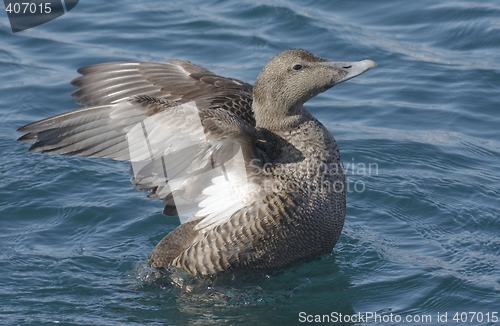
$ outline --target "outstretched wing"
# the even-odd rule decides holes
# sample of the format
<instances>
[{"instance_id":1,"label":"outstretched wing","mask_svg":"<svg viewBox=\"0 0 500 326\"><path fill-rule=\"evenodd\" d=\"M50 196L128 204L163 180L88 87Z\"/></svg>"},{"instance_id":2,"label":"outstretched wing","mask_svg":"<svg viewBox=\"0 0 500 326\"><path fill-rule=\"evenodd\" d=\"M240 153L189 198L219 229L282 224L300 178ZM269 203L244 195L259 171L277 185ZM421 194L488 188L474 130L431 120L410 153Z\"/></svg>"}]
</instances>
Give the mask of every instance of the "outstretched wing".
<instances>
[{"instance_id":1,"label":"outstretched wing","mask_svg":"<svg viewBox=\"0 0 500 326\"><path fill-rule=\"evenodd\" d=\"M255 128L235 114L223 109L199 109L194 102L181 104L149 96L137 96L110 104L80 109L62 114L26 125L18 130L26 133L19 141L34 142L29 151L41 151L46 154L56 154L111 158L130 161L132 165L132 181L138 189L150 191L150 196L165 199L165 213L191 215L188 221L201 220L196 229L200 231L210 229L228 220L234 212L247 205L258 191L259 184L250 172L262 159L255 145Z\"/></svg>"},{"instance_id":2,"label":"outstretched wing","mask_svg":"<svg viewBox=\"0 0 500 326\"><path fill-rule=\"evenodd\" d=\"M165 63L141 62L117 62L100 64L78 69L82 76L72 81L73 85L79 87L72 94L76 99L77 103L87 106L96 106L114 103L123 99L139 95L148 95L174 101L180 104L195 101L199 108L221 108L235 114L250 124L256 125L251 108L252 100L252 85L235 79L219 76L188 61L178 60L173 60Z\"/></svg>"}]
</instances>

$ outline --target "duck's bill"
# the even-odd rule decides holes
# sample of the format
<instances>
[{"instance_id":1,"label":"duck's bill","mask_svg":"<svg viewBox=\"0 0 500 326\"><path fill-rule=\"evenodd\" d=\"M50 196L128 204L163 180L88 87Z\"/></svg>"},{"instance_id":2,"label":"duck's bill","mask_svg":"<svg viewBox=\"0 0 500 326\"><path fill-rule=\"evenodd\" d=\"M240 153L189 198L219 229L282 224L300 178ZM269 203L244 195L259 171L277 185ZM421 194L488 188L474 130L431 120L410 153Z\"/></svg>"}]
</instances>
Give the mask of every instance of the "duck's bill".
<instances>
[{"instance_id":1,"label":"duck's bill","mask_svg":"<svg viewBox=\"0 0 500 326\"><path fill-rule=\"evenodd\" d=\"M366 59L368 60L364 60L356 62L325 62L322 64L333 67L339 70L346 72L346 74L341 78L335 81L334 85L341 83L360 75L366 71L377 66L376 62L372 60Z\"/></svg>"}]
</instances>

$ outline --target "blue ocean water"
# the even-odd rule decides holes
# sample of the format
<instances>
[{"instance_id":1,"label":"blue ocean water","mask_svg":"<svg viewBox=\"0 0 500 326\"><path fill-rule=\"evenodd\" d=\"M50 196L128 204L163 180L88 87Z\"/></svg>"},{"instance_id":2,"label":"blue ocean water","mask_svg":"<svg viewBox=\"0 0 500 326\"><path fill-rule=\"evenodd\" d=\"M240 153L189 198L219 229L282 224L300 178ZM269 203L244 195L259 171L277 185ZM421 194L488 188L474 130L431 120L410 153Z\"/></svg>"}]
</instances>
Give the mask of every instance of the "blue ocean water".
<instances>
[{"instance_id":1,"label":"blue ocean water","mask_svg":"<svg viewBox=\"0 0 500 326\"><path fill-rule=\"evenodd\" d=\"M358 0L254 1L189 0L177 1L107 1L83 0L70 12L46 24L13 35L6 14L0 15L0 320L7 325L222 325L291 325L343 315L373 316L360 321L344 318L344 325L452 324L499 325L500 308L500 1L429 1ZM162 202L148 199L129 183L128 164L109 160L47 156L27 152L28 145L16 142L18 126L78 107L72 98L70 81L79 75L75 69L92 64L121 60L162 61L175 58L187 59L217 73L253 82L263 65L276 53L292 47L304 48L331 60L352 61L371 58L380 66L307 102L308 109L327 126L339 143L348 174L349 186L347 216L343 234L331 254L250 280L238 279L211 284L181 275L181 286L170 276L150 282L146 259L154 245L179 223L162 215Z\"/></svg>"}]
</instances>

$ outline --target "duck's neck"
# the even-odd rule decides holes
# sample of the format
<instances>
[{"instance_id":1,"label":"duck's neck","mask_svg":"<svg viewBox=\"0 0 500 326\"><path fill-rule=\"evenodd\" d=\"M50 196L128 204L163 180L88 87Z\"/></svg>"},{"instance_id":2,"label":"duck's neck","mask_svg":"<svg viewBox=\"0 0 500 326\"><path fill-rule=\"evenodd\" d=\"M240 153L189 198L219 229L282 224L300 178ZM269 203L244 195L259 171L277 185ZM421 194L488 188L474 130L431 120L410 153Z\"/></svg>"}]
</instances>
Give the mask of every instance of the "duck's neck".
<instances>
[{"instance_id":1,"label":"duck's neck","mask_svg":"<svg viewBox=\"0 0 500 326\"><path fill-rule=\"evenodd\" d=\"M301 103L286 109L281 108L271 105L266 106L262 105L257 102L253 102L252 108L255 115L256 127L266 129L274 132L278 134L283 131L294 129L305 122L315 118L310 113Z\"/></svg>"}]
</instances>

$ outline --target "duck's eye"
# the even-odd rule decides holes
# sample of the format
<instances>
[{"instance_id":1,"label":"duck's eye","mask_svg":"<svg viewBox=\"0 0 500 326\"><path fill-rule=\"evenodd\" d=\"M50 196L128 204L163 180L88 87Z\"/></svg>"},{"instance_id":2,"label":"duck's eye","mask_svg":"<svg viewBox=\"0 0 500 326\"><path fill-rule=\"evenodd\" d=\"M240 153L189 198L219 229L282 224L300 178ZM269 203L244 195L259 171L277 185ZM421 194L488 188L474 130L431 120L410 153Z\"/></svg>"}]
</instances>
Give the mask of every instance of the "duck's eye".
<instances>
[{"instance_id":1,"label":"duck's eye","mask_svg":"<svg viewBox=\"0 0 500 326\"><path fill-rule=\"evenodd\" d=\"M294 70L298 70L302 69L302 65L298 64L296 64L292 67Z\"/></svg>"}]
</instances>

